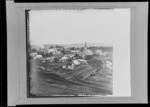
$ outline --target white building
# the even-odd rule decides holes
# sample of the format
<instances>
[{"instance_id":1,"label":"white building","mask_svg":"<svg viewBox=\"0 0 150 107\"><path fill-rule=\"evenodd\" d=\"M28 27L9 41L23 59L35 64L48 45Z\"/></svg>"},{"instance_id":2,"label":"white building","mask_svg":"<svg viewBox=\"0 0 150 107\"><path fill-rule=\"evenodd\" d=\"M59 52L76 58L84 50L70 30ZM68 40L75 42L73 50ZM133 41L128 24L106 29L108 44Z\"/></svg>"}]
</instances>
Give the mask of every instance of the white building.
<instances>
[{"instance_id":1,"label":"white building","mask_svg":"<svg viewBox=\"0 0 150 107\"><path fill-rule=\"evenodd\" d=\"M99 55L103 55L103 54L102 50L96 50L96 54Z\"/></svg>"},{"instance_id":2,"label":"white building","mask_svg":"<svg viewBox=\"0 0 150 107\"><path fill-rule=\"evenodd\" d=\"M85 56L89 55L93 55L93 52L89 49L87 49L87 45L85 41L85 43L84 50L82 54L82 57L85 58Z\"/></svg>"}]
</instances>

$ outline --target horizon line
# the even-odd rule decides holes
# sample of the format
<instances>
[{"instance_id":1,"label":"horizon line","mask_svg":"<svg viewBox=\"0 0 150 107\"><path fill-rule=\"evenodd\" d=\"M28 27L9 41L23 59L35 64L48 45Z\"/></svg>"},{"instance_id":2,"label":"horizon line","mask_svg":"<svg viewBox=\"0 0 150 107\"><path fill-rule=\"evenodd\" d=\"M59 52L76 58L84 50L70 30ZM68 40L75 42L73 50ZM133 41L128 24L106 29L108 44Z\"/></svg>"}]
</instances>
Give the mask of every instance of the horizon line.
<instances>
[{"instance_id":1,"label":"horizon line","mask_svg":"<svg viewBox=\"0 0 150 107\"><path fill-rule=\"evenodd\" d=\"M96 45L109 46L113 46L109 44L99 43L94 43L86 42L82 42L84 43L60 43L62 44L58 43L51 43L53 44L49 43L42 44L38 43L40 44L35 43L31 43L31 45L84 45L86 43L86 45Z\"/></svg>"}]
</instances>

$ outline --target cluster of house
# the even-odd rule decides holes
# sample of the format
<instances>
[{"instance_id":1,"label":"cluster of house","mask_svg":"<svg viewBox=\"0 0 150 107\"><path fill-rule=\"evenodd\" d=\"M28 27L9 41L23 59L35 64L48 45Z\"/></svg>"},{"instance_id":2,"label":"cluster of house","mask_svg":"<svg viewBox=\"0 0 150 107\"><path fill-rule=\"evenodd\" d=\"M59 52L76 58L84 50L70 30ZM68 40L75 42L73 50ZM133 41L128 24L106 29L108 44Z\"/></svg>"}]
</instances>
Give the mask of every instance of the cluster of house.
<instances>
[{"instance_id":1,"label":"cluster of house","mask_svg":"<svg viewBox=\"0 0 150 107\"><path fill-rule=\"evenodd\" d=\"M106 60L104 66L105 67L106 67L112 70L113 68L113 64L111 60Z\"/></svg>"},{"instance_id":2,"label":"cluster of house","mask_svg":"<svg viewBox=\"0 0 150 107\"><path fill-rule=\"evenodd\" d=\"M89 48L88 50L85 42L84 50L81 53L81 51L77 49L71 50L65 49L64 51L64 48L55 48L57 47L49 48L42 51L46 54L52 54L51 56L47 57L43 57L43 55L42 54L38 54L37 52L30 53L30 56L34 59L41 59L43 63L44 62L56 62L57 59L57 62L61 62L66 64L61 67L64 69L74 69L76 65L77 66L81 64L87 64L87 60L85 60L85 57L88 55L92 55L94 54ZM95 54L99 54L100 55L106 56L107 54L107 52L103 52L102 50L96 50ZM105 64L110 68L111 68L111 62L109 61ZM68 62L70 63L67 63Z\"/></svg>"},{"instance_id":3,"label":"cluster of house","mask_svg":"<svg viewBox=\"0 0 150 107\"><path fill-rule=\"evenodd\" d=\"M81 59L73 59L71 63L66 64L61 67L64 69L73 69L77 66L81 64L87 64L87 60Z\"/></svg>"},{"instance_id":4,"label":"cluster of house","mask_svg":"<svg viewBox=\"0 0 150 107\"><path fill-rule=\"evenodd\" d=\"M43 56L36 53L31 53L30 56L34 59L40 59L43 63L48 62L55 62L57 58L57 62L63 63L65 64L61 67L64 69L74 69L76 65L77 66L81 64L87 64L87 60L83 59L83 57L77 54L68 54L59 56L54 54L54 55L50 57L46 57L44 58Z\"/></svg>"}]
</instances>

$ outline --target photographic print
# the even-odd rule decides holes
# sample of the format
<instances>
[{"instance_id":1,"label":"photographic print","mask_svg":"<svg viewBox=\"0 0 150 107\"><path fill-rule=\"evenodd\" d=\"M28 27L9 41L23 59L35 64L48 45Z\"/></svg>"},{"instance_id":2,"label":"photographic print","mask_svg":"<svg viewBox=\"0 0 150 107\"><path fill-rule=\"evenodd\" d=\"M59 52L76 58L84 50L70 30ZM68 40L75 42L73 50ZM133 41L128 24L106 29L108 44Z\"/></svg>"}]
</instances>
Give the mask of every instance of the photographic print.
<instances>
[{"instance_id":1,"label":"photographic print","mask_svg":"<svg viewBox=\"0 0 150 107\"><path fill-rule=\"evenodd\" d=\"M67 10L32 10L28 12L28 26L27 33L28 31L27 40L27 59L28 71L27 69L28 77L28 93L30 97L40 97L63 96L104 96L113 95L113 74L114 70L113 67L114 63L113 58L114 60L113 54L115 50L115 45L113 45L117 42L117 38L113 35L117 35L124 32L119 32L119 28L125 26L119 26L120 21L117 19L121 19L123 17L118 13L125 12L126 14L126 9L119 10L115 9L95 9Z\"/></svg>"}]
</instances>

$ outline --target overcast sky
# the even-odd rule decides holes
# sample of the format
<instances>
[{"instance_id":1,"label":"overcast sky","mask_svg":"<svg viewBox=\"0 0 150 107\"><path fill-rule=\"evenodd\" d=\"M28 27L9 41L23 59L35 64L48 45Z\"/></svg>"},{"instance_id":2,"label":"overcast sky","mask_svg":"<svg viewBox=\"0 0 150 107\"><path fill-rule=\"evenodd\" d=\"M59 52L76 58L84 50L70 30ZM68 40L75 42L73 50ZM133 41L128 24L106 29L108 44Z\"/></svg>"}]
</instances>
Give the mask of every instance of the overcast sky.
<instances>
[{"instance_id":1,"label":"overcast sky","mask_svg":"<svg viewBox=\"0 0 150 107\"><path fill-rule=\"evenodd\" d=\"M30 39L32 44L61 44L82 43L86 42L95 43L106 44L110 45L114 44L119 38L124 39L126 39L126 36L128 36L130 32L130 9L112 9L108 10L100 9L95 10L89 9L91 10L34 10L30 11L29 15L30 25Z\"/></svg>"}]
</instances>

